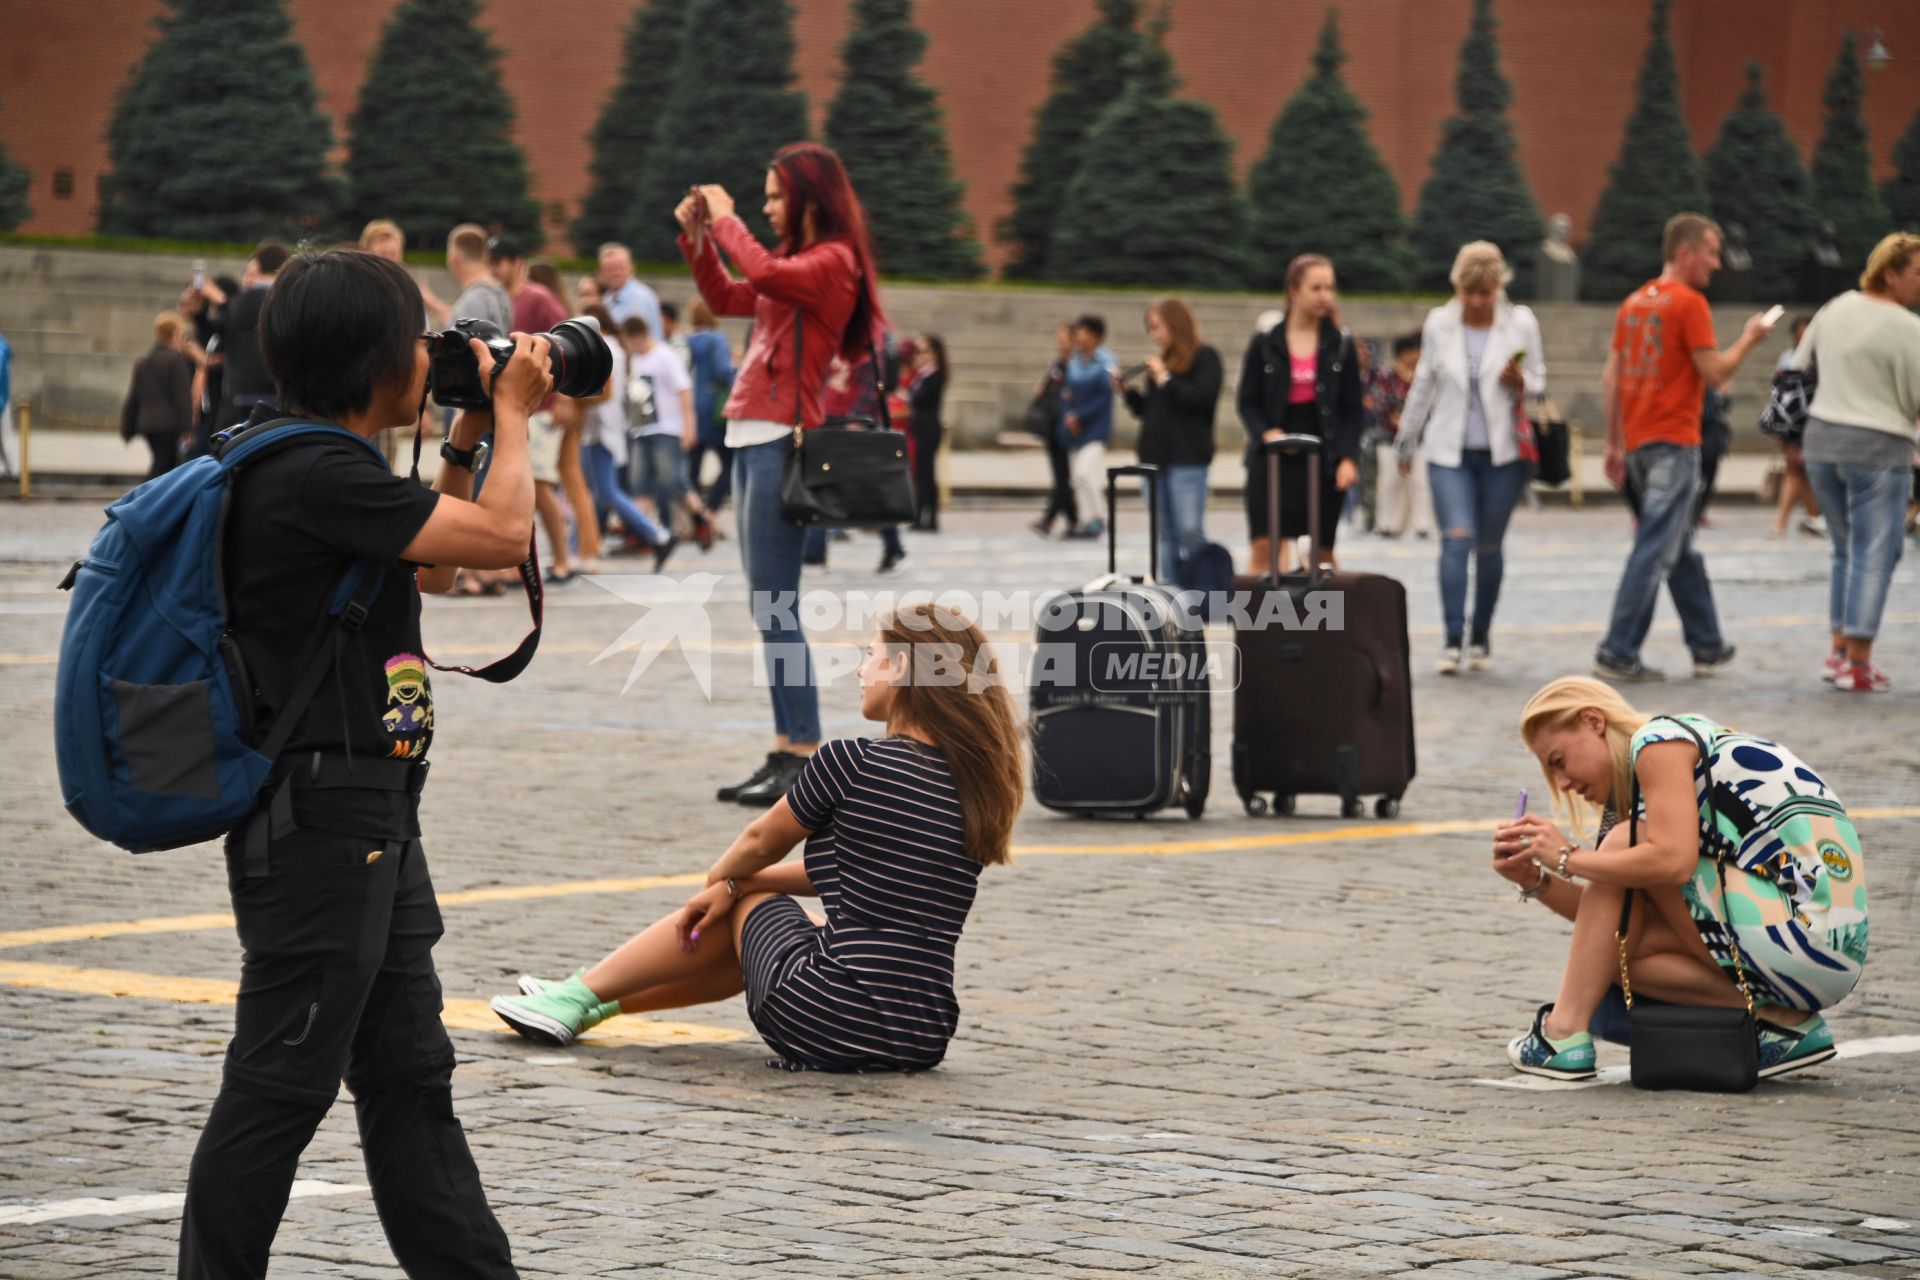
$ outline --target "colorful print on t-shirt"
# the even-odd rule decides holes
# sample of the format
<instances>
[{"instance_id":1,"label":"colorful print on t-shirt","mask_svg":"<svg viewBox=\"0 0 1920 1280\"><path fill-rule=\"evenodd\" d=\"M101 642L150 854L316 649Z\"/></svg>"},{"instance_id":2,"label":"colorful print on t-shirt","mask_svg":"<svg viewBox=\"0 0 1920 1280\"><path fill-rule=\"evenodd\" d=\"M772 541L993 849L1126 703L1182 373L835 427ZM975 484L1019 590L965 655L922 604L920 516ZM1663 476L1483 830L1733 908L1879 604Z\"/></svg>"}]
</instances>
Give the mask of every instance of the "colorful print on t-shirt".
<instances>
[{"instance_id":1,"label":"colorful print on t-shirt","mask_svg":"<svg viewBox=\"0 0 1920 1280\"><path fill-rule=\"evenodd\" d=\"M432 696L424 659L415 654L401 653L388 660L384 666L388 687L388 708L382 718L384 729L392 739L390 754L393 758L411 759L424 756L433 726Z\"/></svg>"}]
</instances>

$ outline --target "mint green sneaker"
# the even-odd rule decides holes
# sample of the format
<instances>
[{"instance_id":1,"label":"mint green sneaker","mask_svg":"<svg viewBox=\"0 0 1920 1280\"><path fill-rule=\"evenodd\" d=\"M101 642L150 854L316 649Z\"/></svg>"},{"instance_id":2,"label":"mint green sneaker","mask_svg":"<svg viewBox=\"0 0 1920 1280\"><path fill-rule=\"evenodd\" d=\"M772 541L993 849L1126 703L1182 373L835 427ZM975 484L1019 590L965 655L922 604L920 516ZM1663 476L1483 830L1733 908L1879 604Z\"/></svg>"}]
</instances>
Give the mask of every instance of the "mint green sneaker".
<instances>
[{"instance_id":1,"label":"mint green sneaker","mask_svg":"<svg viewBox=\"0 0 1920 1280\"><path fill-rule=\"evenodd\" d=\"M1830 1030L1822 1017L1815 1013L1795 1026L1788 1028L1763 1020L1759 1021L1759 1079L1769 1079L1822 1063L1835 1057L1837 1050Z\"/></svg>"},{"instance_id":2,"label":"mint green sneaker","mask_svg":"<svg viewBox=\"0 0 1920 1280\"><path fill-rule=\"evenodd\" d=\"M1538 1009L1529 1032L1512 1040L1507 1047L1510 1064L1518 1071L1547 1078L1566 1080L1592 1079L1596 1074L1596 1052L1591 1035L1583 1030L1557 1042L1549 1040L1544 1031L1544 1019L1554 1006L1549 1002Z\"/></svg>"},{"instance_id":3,"label":"mint green sneaker","mask_svg":"<svg viewBox=\"0 0 1920 1280\"><path fill-rule=\"evenodd\" d=\"M540 989L526 995L494 997L489 1006L511 1027L526 1038L562 1047L569 1045L583 1032L619 1012L618 1002L604 1002L584 984L582 968L563 982L551 985L535 982ZM524 992L528 984L523 978L521 985Z\"/></svg>"}]
</instances>

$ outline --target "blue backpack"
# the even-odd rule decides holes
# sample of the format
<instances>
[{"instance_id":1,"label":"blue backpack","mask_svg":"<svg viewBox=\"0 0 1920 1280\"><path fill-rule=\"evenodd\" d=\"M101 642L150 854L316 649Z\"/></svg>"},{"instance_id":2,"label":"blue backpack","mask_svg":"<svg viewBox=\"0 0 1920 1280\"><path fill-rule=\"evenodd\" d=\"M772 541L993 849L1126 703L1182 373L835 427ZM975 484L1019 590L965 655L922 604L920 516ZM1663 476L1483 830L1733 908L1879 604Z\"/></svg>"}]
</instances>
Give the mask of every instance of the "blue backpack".
<instances>
[{"instance_id":1,"label":"blue backpack","mask_svg":"<svg viewBox=\"0 0 1920 1280\"><path fill-rule=\"evenodd\" d=\"M212 451L138 487L107 509L108 521L60 586L73 592L60 650L55 701L55 740L61 794L68 811L89 832L137 854L214 839L242 824L256 810L271 769L350 634L359 628L384 579L385 566L357 560L343 576L327 610L331 623L316 641L292 694L265 736L253 742L252 693L229 622L223 572L226 518L241 467L297 442L333 437L355 442L386 462L373 443L337 425L282 419L236 427L211 438Z\"/></svg>"}]
</instances>

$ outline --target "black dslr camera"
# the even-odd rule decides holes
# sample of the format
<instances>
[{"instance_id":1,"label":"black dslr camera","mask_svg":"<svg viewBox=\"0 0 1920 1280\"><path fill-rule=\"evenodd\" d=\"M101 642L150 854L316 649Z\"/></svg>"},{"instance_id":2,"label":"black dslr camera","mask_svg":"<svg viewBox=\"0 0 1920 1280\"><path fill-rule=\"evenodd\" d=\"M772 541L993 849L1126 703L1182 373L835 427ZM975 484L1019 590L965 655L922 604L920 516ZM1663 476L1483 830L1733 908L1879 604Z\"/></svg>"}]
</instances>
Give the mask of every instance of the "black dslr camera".
<instances>
[{"instance_id":1,"label":"black dslr camera","mask_svg":"<svg viewBox=\"0 0 1920 1280\"><path fill-rule=\"evenodd\" d=\"M491 406L490 389L494 375L510 361L515 344L489 321L471 318L457 318L447 330L429 335L429 386L436 402L442 407L483 409ZM587 316L565 321L543 336L550 342L550 366L557 393L576 398L596 395L604 388L612 372L612 354L595 321ZM492 367L483 373L468 339L482 339L493 356Z\"/></svg>"}]
</instances>

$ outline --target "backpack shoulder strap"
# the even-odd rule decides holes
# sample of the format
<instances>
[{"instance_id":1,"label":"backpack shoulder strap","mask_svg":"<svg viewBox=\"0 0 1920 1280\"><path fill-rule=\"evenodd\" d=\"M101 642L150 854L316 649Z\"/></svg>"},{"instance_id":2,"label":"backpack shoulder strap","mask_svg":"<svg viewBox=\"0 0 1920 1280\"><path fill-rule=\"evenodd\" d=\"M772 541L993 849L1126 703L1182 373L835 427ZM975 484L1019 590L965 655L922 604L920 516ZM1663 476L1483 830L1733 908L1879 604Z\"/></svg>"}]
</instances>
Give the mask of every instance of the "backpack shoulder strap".
<instances>
[{"instance_id":1,"label":"backpack shoulder strap","mask_svg":"<svg viewBox=\"0 0 1920 1280\"><path fill-rule=\"evenodd\" d=\"M358 443L367 449L370 455L385 464L385 457L371 440L338 425L295 418L277 418L249 424L217 433L209 440L209 450L226 471L296 442L327 438L334 438Z\"/></svg>"},{"instance_id":2,"label":"backpack shoulder strap","mask_svg":"<svg viewBox=\"0 0 1920 1280\"><path fill-rule=\"evenodd\" d=\"M386 566L367 561L355 561L343 576L328 607L329 624L305 657L301 676L257 750L269 760L277 760L326 676L337 664L347 636L361 628L384 582Z\"/></svg>"}]
</instances>

